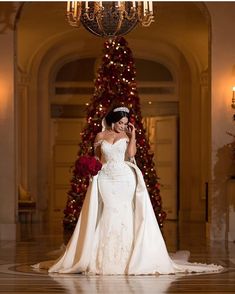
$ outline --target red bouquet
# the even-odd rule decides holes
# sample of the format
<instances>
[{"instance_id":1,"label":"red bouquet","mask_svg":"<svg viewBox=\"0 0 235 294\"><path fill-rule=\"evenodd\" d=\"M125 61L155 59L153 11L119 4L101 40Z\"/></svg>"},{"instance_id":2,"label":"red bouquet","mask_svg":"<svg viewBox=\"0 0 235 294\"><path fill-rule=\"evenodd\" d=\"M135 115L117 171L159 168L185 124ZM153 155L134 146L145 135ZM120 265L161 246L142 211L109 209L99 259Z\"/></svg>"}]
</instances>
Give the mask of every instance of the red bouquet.
<instances>
[{"instance_id":1,"label":"red bouquet","mask_svg":"<svg viewBox=\"0 0 235 294\"><path fill-rule=\"evenodd\" d=\"M98 171L100 170L102 166L101 162L94 157L92 156L87 155L83 155L78 158L75 163L75 173L81 177L93 176L97 175Z\"/></svg>"}]
</instances>

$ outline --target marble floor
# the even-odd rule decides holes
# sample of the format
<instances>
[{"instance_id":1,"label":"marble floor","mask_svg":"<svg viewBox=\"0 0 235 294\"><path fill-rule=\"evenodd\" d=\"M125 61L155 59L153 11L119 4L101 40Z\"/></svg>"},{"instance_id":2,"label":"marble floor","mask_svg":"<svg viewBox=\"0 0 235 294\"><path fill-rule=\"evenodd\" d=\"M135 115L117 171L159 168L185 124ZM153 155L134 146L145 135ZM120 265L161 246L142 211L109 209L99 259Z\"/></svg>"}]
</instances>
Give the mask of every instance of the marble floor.
<instances>
[{"instance_id":1,"label":"marble floor","mask_svg":"<svg viewBox=\"0 0 235 294\"><path fill-rule=\"evenodd\" d=\"M63 242L63 235L61 230L61 226L44 224L19 224L18 229L17 241L0 241L0 293L4 293L8 294L13 293L67 293L71 294L86 293L92 294L99 293L129 293L146 293L150 294L173 293L235 293L235 242L210 242L206 240L205 225L198 223L185 224L180 226L175 222L167 222L164 226L164 235L169 251L186 250L191 250L191 256L190 261L222 264L226 268L223 272L216 274L183 274L162 276L89 276L73 274L69 275L59 275L57 274L49 275L44 271L37 272L30 267L30 265L42 260L53 259L60 254Z\"/></svg>"}]
</instances>

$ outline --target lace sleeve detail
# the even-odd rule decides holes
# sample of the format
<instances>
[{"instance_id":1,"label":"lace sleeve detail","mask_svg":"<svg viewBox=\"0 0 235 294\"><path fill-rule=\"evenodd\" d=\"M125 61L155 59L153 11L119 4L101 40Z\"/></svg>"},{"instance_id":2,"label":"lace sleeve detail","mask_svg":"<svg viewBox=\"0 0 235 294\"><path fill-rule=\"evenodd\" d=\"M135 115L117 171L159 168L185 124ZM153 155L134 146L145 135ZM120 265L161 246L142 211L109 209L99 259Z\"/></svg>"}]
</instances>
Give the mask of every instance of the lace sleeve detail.
<instances>
[{"instance_id":1,"label":"lace sleeve detail","mask_svg":"<svg viewBox=\"0 0 235 294\"><path fill-rule=\"evenodd\" d=\"M101 146L102 141L103 140L100 140L94 143L94 149L96 149L100 144Z\"/></svg>"}]
</instances>

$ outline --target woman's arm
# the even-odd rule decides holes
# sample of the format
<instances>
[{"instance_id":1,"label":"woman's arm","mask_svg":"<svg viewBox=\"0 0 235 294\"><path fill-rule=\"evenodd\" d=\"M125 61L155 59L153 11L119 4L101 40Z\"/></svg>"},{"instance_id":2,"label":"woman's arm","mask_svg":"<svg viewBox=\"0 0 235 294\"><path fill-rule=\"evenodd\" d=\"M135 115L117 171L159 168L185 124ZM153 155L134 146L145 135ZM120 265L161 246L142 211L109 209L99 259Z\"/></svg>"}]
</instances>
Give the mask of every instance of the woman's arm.
<instances>
[{"instance_id":1,"label":"woman's arm","mask_svg":"<svg viewBox=\"0 0 235 294\"><path fill-rule=\"evenodd\" d=\"M102 133L98 133L96 136L94 143L94 151L95 157L97 157L100 161L101 159L101 148L100 143L102 142L99 142L103 139L103 135Z\"/></svg>"},{"instance_id":2,"label":"woman's arm","mask_svg":"<svg viewBox=\"0 0 235 294\"><path fill-rule=\"evenodd\" d=\"M127 156L130 158L134 157L136 153L137 149L136 151L136 136L135 132L136 130L133 124L129 123L129 125L131 128L131 130L129 136L129 143L127 149Z\"/></svg>"}]
</instances>

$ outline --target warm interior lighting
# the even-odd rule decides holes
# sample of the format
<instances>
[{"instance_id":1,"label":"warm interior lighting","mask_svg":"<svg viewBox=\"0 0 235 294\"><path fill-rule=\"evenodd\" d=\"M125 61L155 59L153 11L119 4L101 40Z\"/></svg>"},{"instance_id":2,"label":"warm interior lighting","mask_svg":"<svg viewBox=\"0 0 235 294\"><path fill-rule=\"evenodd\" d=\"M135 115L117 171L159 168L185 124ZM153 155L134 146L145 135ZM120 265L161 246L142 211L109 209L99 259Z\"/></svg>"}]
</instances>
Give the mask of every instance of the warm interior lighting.
<instances>
[{"instance_id":1,"label":"warm interior lighting","mask_svg":"<svg viewBox=\"0 0 235 294\"><path fill-rule=\"evenodd\" d=\"M235 109L235 87L234 85L232 89L233 93L232 98L232 102L231 107Z\"/></svg>"},{"instance_id":2,"label":"warm interior lighting","mask_svg":"<svg viewBox=\"0 0 235 294\"><path fill-rule=\"evenodd\" d=\"M153 5L152 1L67 1L67 18L68 22L71 26L78 27L82 23L85 28L90 32L98 36L109 37L128 34L139 22L143 26L149 26L154 20L153 9Z\"/></svg>"},{"instance_id":3,"label":"warm interior lighting","mask_svg":"<svg viewBox=\"0 0 235 294\"><path fill-rule=\"evenodd\" d=\"M5 74L5 76L1 75L0 76L0 120L4 119L9 115L8 106L9 108L9 103L12 92L11 93L10 81L11 81L10 77Z\"/></svg>"}]
</instances>

